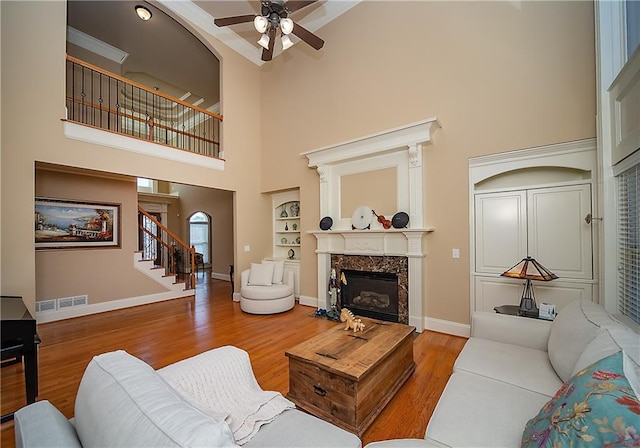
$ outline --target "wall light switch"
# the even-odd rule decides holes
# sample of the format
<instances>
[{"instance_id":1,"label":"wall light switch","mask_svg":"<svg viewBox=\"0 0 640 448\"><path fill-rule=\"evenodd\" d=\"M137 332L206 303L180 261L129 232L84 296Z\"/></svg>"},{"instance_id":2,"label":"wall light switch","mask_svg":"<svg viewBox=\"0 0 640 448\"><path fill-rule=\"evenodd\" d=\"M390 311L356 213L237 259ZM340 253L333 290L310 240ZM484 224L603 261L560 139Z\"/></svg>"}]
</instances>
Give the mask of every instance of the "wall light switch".
<instances>
[{"instance_id":1,"label":"wall light switch","mask_svg":"<svg viewBox=\"0 0 640 448\"><path fill-rule=\"evenodd\" d=\"M452 258L457 259L461 258L460 257L460 249L456 248L452 249Z\"/></svg>"},{"instance_id":2,"label":"wall light switch","mask_svg":"<svg viewBox=\"0 0 640 448\"><path fill-rule=\"evenodd\" d=\"M245 245L244 248L244 252L250 252L250 245Z\"/></svg>"}]
</instances>

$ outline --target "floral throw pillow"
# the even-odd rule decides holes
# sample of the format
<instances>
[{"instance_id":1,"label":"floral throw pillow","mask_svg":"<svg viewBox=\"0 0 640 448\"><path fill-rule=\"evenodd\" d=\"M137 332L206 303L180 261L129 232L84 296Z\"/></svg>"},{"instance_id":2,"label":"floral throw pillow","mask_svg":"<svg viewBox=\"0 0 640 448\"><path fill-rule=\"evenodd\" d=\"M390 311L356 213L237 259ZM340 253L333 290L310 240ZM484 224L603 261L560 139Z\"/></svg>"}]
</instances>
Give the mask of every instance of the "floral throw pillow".
<instances>
[{"instance_id":1,"label":"floral throw pillow","mask_svg":"<svg viewBox=\"0 0 640 448\"><path fill-rule=\"evenodd\" d=\"M620 351L589 366L564 383L555 395L541 410L538 414L526 424L522 440L522 447L581 447L585 446L600 447L640 447L640 401L623 373L624 352Z\"/></svg>"}]
</instances>

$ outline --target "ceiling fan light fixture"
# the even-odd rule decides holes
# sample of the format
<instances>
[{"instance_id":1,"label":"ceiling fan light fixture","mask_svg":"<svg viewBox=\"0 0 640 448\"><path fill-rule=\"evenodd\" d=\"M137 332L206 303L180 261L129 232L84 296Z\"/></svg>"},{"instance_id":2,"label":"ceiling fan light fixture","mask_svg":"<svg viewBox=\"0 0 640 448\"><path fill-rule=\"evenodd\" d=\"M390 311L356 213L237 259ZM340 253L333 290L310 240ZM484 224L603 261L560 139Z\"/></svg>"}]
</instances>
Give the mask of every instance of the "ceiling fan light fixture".
<instances>
[{"instance_id":1,"label":"ceiling fan light fixture","mask_svg":"<svg viewBox=\"0 0 640 448\"><path fill-rule=\"evenodd\" d=\"M289 48L293 45L293 43L288 35L284 34L281 39L282 43L283 51L288 49Z\"/></svg>"},{"instance_id":2,"label":"ceiling fan light fixture","mask_svg":"<svg viewBox=\"0 0 640 448\"><path fill-rule=\"evenodd\" d=\"M152 16L152 14L150 10L144 6L140 5L136 5L134 8L139 18L144 21L149 21Z\"/></svg>"},{"instance_id":3,"label":"ceiling fan light fixture","mask_svg":"<svg viewBox=\"0 0 640 448\"><path fill-rule=\"evenodd\" d=\"M256 16L254 20L254 26L256 30L260 33L265 33L268 27L269 23L268 19L266 17L262 16Z\"/></svg>"},{"instance_id":4,"label":"ceiling fan light fixture","mask_svg":"<svg viewBox=\"0 0 640 448\"><path fill-rule=\"evenodd\" d=\"M270 39L268 35L266 33L264 34L263 34L257 43L265 49L268 49L269 47L269 43Z\"/></svg>"},{"instance_id":5,"label":"ceiling fan light fixture","mask_svg":"<svg viewBox=\"0 0 640 448\"><path fill-rule=\"evenodd\" d=\"M283 34L286 35L290 34L293 30L294 26L294 23L292 19L288 18L282 18L280 21L280 27L282 31Z\"/></svg>"}]
</instances>

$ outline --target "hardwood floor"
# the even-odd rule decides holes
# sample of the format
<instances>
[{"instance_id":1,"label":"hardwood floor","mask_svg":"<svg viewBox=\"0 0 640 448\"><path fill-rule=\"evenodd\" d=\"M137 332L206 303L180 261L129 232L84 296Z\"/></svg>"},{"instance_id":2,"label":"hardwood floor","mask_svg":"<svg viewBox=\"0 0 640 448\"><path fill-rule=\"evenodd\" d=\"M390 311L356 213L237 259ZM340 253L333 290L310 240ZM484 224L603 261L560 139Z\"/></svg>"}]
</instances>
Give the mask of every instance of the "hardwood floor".
<instances>
[{"instance_id":1,"label":"hardwood floor","mask_svg":"<svg viewBox=\"0 0 640 448\"><path fill-rule=\"evenodd\" d=\"M38 332L42 340L39 350L39 400L49 400L67 417L73 417L74 400L84 369L94 355L122 348L157 369L180 360L219 346L234 345L249 353L256 378L263 389L280 391L284 396L288 390L288 359L284 354L285 350L337 324L312 317L313 308L297 305L292 311L278 315L258 316L245 314L230 298L230 283L218 280L206 280L200 275L195 297L174 300L39 325ZM373 441L394 438L421 438L439 397L452 371L452 366L467 339L426 331L417 335L414 341L414 357L418 368L362 437L363 445ZM1 409L2 415L25 405L22 365L18 364L1 369ZM15 446L13 422L2 424L1 446L6 448Z\"/></svg>"}]
</instances>

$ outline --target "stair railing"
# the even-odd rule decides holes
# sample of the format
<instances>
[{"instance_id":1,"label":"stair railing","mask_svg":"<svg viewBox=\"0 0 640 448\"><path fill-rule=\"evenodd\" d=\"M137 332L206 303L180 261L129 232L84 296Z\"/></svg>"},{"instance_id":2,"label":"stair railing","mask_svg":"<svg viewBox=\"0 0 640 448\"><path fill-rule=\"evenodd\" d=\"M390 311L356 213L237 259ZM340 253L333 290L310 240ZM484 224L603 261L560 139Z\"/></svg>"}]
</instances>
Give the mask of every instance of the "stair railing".
<instances>
[{"instance_id":1,"label":"stair railing","mask_svg":"<svg viewBox=\"0 0 640 448\"><path fill-rule=\"evenodd\" d=\"M189 246L185 243L169 229L161 223L140 206L138 206L140 235L139 244L143 260L153 260L156 266L164 268L166 275L175 275L176 282L185 282L185 289L195 289L195 247Z\"/></svg>"}]
</instances>

